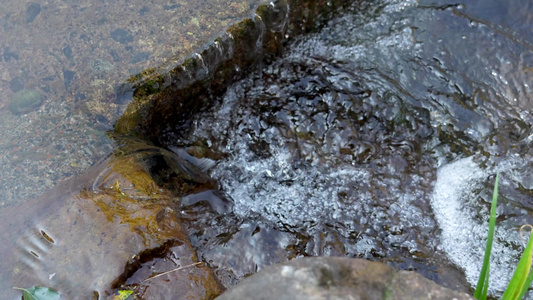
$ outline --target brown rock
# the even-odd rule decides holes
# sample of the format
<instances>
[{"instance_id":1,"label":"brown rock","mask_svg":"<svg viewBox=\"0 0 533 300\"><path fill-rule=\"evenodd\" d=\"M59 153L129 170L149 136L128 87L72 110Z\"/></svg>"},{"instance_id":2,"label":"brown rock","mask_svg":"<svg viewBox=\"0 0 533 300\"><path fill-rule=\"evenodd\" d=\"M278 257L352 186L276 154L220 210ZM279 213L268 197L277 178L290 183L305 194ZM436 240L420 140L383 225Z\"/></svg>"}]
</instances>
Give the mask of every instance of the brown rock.
<instances>
[{"instance_id":1,"label":"brown rock","mask_svg":"<svg viewBox=\"0 0 533 300\"><path fill-rule=\"evenodd\" d=\"M179 158L169 152L152 146L135 145L136 150L123 148L92 170L87 176L58 189L61 193L49 193L30 206L4 209L0 210L0 218L13 220L0 234L3 245L0 249L1 287L4 299L20 298L20 291L11 289L15 286L27 288L37 285L55 288L66 299L90 299L97 294L101 300L126 284L147 299L157 299L162 291L176 299L188 296L196 298L212 298L222 291L209 268L199 264L154 280L145 280L154 275L198 262L195 252L188 239L187 233L178 218L177 205L169 191L162 188L155 183L146 165L149 158L162 155L168 160ZM143 271L143 267L158 263L158 268ZM163 278L165 289L151 288L152 284L156 287ZM193 182L189 182L190 188L198 188Z\"/></svg>"}]
</instances>

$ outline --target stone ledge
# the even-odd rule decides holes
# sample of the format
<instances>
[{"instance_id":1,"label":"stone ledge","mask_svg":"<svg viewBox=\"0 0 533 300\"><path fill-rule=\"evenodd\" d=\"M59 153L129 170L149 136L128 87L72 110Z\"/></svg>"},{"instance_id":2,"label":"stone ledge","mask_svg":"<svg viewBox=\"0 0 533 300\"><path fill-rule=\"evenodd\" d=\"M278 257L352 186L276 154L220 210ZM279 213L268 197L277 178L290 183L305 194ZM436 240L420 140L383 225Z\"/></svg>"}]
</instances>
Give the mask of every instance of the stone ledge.
<instances>
[{"instance_id":1,"label":"stone ledge","mask_svg":"<svg viewBox=\"0 0 533 300\"><path fill-rule=\"evenodd\" d=\"M174 131L187 130L192 115L196 114L212 104L217 96L222 95L228 86L254 70L263 62L281 55L288 38L316 30L335 14L355 1L298 0L279 0L259 6L253 18L247 19L233 25L222 35L206 46L202 51L194 54L180 65L167 72L163 73L155 69L147 69L131 78L118 90L127 97L132 93L134 99L114 125L114 132L119 135L131 135L148 139L157 145L164 144L166 130L171 127Z\"/></svg>"}]
</instances>

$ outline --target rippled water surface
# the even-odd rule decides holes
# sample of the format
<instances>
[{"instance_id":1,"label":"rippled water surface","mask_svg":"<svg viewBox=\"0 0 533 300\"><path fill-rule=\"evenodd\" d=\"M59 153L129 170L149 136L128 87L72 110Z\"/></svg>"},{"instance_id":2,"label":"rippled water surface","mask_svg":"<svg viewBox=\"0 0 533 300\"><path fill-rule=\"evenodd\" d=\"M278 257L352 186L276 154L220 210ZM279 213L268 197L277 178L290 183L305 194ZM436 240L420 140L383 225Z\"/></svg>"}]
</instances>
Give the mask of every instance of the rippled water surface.
<instances>
[{"instance_id":1,"label":"rippled water surface","mask_svg":"<svg viewBox=\"0 0 533 300\"><path fill-rule=\"evenodd\" d=\"M320 31L296 40L288 48L283 57L231 87L212 110L197 117L192 135L170 142L206 147L221 156L210 175L220 183L221 196L204 195L204 199L227 198L233 202L233 214L207 216L191 223L194 241L201 256L212 264L227 284L270 263L307 255L344 255L388 262L401 268L418 270L430 278L454 288L461 288L463 271L469 284L474 286L481 266L494 174L501 170L499 215L490 290L497 293L503 290L521 249L518 230L522 224L531 223L533 178L530 174L531 113L533 66L533 3L525 1L471 1L461 4L442 1L378 1L363 4L332 21ZM197 217L202 211L198 204L186 207L185 213Z\"/></svg>"},{"instance_id":2,"label":"rippled water surface","mask_svg":"<svg viewBox=\"0 0 533 300\"><path fill-rule=\"evenodd\" d=\"M359 257L388 263L402 269L415 270L440 283L459 290L471 291L481 267L494 175L501 170L499 209L490 290L495 296L503 290L522 249L518 229L521 225L533 222L533 177L530 173L533 117L530 113L533 78L533 4L525 0L504 1L494 0L463 3L440 1L406 1L385 0L359 3L332 20L319 31L291 40L282 57L264 65L256 72L231 86L208 110L192 117L192 128L171 128L159 140L174 153L147 144L124 156L124 161L136 161L153 171L169 171L161 166L167 156L186 163L176 163L188 173L197 161L186 153L215 160L208 177L189 178L209 187L186 186L172 196L179 199L181 212L171 217L186 224L191 244L200 260L211 266L222 283L228 286L268 265L297 257L321 255ZM73 271L50 274L47 263L64 271L70 268L91 279L107 273L109 266L102 265L96 253L127 253L126 257L135 257L137 244L126 234L123 243L109 235L110 243L101 248L100 226L113 233L114 227L107 226L101 213L91 218L82 196L92 181L98 182L101 172L95 164L96 179L90 174L73 188L21 213L22 217L9 219L9 230L2 231L3 241L17 240L15 247L2 247L6 257L22 260L24 269L63 292L77 290L81 286L90 291L108 283L99 282L93 287L71 277ZM72 240L91 234L84 226L95 229L95 234L81 240L86 243L71 252ZM77 225L80 221L73 237L60 238L67 223ZM132 201L123 215L139 213L142 201ZM12 273L0 274L9 280L22 271L16 268ZM152 160L143 158L139 149L149 150ZM119 226L126 226L115 213L110 216ZM156 214L163 221L163 216L147 208L146 214ZM32 122L37 112L32 112L26 121ZM176 206L176 199L164 196ZM11 216L20 214L2 210ZM100 252L89 250L94 245ZM121 205L110 200L113 207Z\"/></svg>"}]
</instances>

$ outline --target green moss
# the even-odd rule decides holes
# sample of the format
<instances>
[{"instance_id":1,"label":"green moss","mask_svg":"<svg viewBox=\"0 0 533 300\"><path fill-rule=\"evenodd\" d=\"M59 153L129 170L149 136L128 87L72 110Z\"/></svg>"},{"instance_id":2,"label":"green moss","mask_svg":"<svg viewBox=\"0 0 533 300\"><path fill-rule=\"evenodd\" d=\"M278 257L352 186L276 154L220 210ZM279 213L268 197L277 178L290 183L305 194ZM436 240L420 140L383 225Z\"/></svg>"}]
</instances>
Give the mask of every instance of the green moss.
<instances>
[{"instance_id":1,"label":"green moss","mask_svg":"<svg viewBox=\"0 0 533 300\"><path fill-rule=\"evenodd\" d=\"M22 114L37 109L41 105L43 101L43 97L41 93L35 90L30 90L24 89L14 94L8 107L10 111L14 114Z\"/></svg>"},{"instance_id":2,"label":"green moss","mask_svg":"<svg viewBox=\"0 0 533 300\"><path fill-rule=\"evenodd\" d=\"M230 27L227 31L231 33L234 37L236 39L243 38L246 36L250 35L250 32L252 32L256 25L252 19L246 19Z\"/></svg>"}]
</instances>

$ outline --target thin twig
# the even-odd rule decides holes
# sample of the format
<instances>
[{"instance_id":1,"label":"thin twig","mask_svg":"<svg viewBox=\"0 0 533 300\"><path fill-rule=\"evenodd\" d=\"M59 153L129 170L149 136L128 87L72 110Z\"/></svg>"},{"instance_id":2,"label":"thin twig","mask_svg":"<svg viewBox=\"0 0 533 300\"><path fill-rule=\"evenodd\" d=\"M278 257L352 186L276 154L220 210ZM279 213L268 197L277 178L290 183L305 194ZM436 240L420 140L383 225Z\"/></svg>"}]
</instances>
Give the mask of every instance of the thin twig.
<instances>
[{"instance_id":1,"label":"thin twig","mask_svg":"<svg viewBox=\"0 0 533 300\"><path fill-rule=\"evenodd\" d=\"M529 227L532 232L533 230L533 225L527 224L523 225L522 225L520 229L520 234L521 240L525 248L525 244L526 244L524 240L523 231L525 227Z\"/></svg>"},{"instance_id":2,"label":"thin twig","mask_svg":"<svg viewBox=\"0 0 533 300\"><path fill-rule=\"evenodd\" d=\"M201 264L203 262L197 262L195 263L181 267L156 275L152 277L150 277L142 281L141 283L158 277L161 276L168 274L172 272L173 272L187 268Z\"/></svg>"}]
</instances>

